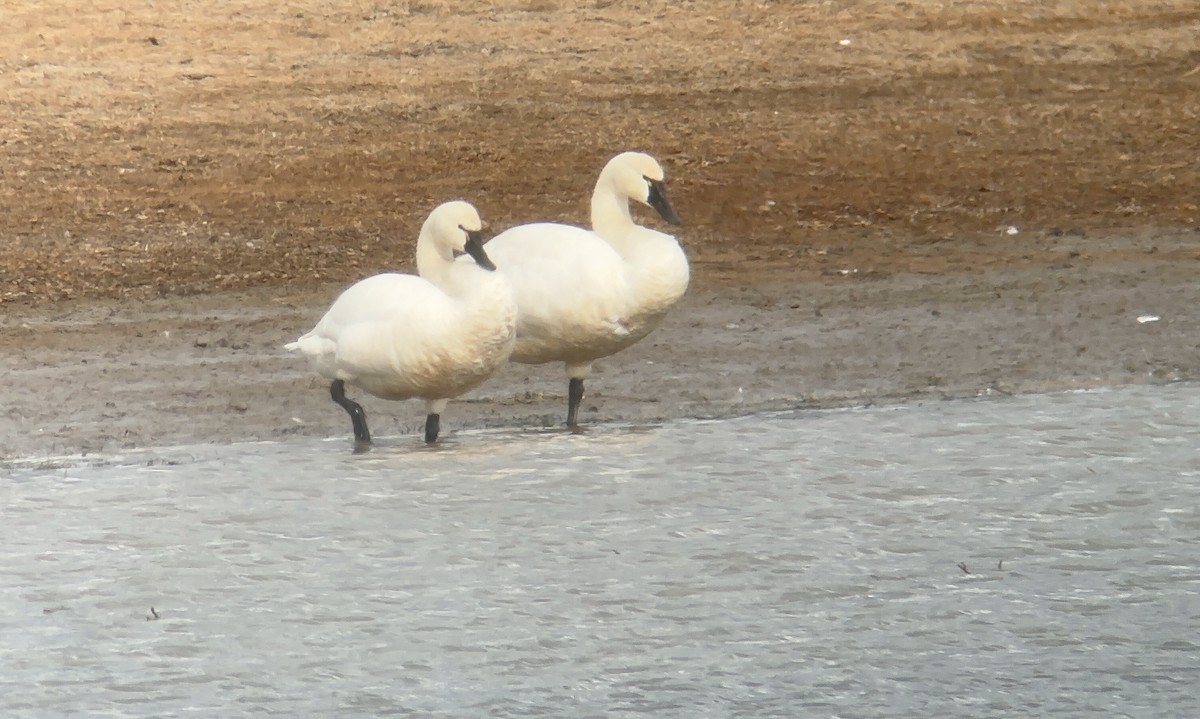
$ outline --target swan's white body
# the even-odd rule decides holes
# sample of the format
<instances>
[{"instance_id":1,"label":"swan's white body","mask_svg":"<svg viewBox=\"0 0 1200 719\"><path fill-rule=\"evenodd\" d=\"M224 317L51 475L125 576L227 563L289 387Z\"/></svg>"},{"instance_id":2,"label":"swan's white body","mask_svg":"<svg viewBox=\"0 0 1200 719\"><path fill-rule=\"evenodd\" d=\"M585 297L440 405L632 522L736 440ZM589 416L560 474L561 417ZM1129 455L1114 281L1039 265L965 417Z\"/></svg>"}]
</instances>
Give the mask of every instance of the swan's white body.
<instances>
[{"instance_id":1,"label":"swan's white body","mask_svg":"<svg viewBox=\"0 0 1200 719\"><path fill-rule=\"evenodd\" d=\"M645 337L660 324L670 308L684 295L689 281L689 264L675 237L635 224L629 210L630 198L647 204L653 180L661 185L663 170L650 156L638 153L622 153L609 162L599 176L592 199L592 231L564 224L541 223L516 226L496 236L485 245L489 256L510 282L518 305L517 342L510 359L529 364L562 361L571 379L585 379L595 360L615 354Z\"/></svg>"},{"instance_id":2,"label":"swan's white body","mask_svg":"<svg viewBox=\"0 0 1200 719\"><path fill-rule=\"evenodd\" d=\"M486 380L506 358L514 343L515 313L511 297L501 278L490 272L467 298L451 297L424 278L403 274L380 274L361 281L344 292L312 331L286 347L306 355L319 373L330 380L338 379L388 401L409 399L444 400L463 394ZM475 268L481 276L486 270Z\"/></svg>"},{"instance_id":3,"label":"swan's white body","mask_svg":"<svg viewBox=\"0 0 1200 719\"><path fill-rule=\"evenodd\" d=\"M506 277L472 261L454 262L454 253L463 250L468 229L477 234L481 223L473 207L464 202L450 202L437 207L424 224L416 246L419 276L389 273L366 278L343 292L313 330L285 347L303 354L323 377L355 386L385 400L425 399L429 415L440 414L449 399L460 395L484 382L508 357L515 343L516 305Z\"/></svg>"}]
</instances>

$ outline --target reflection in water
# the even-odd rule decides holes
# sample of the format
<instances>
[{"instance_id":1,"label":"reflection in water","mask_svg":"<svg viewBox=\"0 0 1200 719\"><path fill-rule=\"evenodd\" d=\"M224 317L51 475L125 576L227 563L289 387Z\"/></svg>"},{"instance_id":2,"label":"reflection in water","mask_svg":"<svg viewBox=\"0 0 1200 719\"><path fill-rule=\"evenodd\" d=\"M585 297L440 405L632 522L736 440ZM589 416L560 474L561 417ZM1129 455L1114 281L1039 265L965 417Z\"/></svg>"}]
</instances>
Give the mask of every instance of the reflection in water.
<instances>
[{"instance_id":1,"label":"reflection in water","mask_svg":"<svg viewBox=\"0 0 1200 719\"><path fill-rule=\"evenodd\" d=\"M1200 588L1200 468L1195 453L1200 386L1176 385L869 410L806 412L641 428L599 428L585 434L510 431L454 434L442 448L423 449L414 437L387 438L373 452L354 456L346 439L181 448L88 462L8 466L0 538L0 715L415 716L951 716L1199 714Z\"/></svg>"}]
</instances>

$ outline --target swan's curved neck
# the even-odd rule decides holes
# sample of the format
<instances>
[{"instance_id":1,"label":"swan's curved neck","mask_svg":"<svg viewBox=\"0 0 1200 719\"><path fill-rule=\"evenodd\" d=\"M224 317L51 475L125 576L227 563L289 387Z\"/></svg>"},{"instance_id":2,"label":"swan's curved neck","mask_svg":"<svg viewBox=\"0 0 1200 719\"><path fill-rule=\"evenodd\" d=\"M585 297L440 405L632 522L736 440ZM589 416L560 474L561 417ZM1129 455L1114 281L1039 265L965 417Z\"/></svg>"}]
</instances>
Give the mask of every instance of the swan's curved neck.
<instances>
[{"instance_id":1,"label":"swan's curved neck","mask_svg":"<svg viewBox=\"0 0 1200 719\"><path fill-rule=\"evenodd\" d=\"M498 273L485 270L466 258L456 260L448 259L441 255L432 238L432 233L428 234L423 230L417 245L416 260L418 274L449 296L457 299L464 300L494 291L492 287L497 281Z\"/></svg>"},{"instance_id":2,"label":"swan's curved neck","mask_svg":"<svg viewBox=\"0 0 1200 719\"><path fill-rule=\"evenodd\" d=\"M593 231L618 248L618 252L623 249L621 243L635 225L629 207L629 198L618 193L609 178L601 178L594 191L591 203L591 219Z\"/></svg>"},{"instance_id":3,"label":"swan's curved neck","mask_svg":"<svg viewBox=\"0 0 1200 719\"><path fill-rule=\"evenodd\" d=\"M417 243L416 260L417 269L420 276L441 287L445 287L445 279L452 264L440 255L430 229L423 227Z\"/></svg>"}]
</instances>

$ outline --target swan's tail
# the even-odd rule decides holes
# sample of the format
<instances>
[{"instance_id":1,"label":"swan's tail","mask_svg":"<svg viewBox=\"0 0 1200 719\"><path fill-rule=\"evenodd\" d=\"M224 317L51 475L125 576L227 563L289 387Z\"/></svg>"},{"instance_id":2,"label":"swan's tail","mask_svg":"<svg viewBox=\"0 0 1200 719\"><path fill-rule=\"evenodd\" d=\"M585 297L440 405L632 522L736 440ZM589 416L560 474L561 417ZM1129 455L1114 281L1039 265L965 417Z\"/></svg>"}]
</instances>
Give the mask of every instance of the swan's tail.
<instances>
[{"instance_id":1,"label":"swan's tail","mask_svg":"<svg viewBox=\"0 0 1200 719\"><path fill-rule=\"evenodd\" d=\"M303 354L312 357L317 357L326 354L334 349L334 343L327 338L316 335L312 332L301 337L297 340L284 345L284 349L294 352L298 351Z\"/></svg>"}]
</instances>

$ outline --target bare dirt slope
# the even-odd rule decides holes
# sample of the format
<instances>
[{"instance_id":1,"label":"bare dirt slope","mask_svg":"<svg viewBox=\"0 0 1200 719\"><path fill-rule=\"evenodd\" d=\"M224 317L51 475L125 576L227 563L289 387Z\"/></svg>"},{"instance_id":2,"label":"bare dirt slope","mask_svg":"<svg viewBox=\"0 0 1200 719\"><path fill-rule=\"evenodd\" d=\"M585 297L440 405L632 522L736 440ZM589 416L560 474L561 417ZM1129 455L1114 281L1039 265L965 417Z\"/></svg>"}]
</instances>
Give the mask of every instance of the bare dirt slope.
<instances>
[{"instance_id":1,"label":"bare dirt slope","mask_svg":"<svg viewBox=\"0 0 1200 719\"><path fill-rule=\"evenodd\" d=\"M700 286L812 277L852 267L866 273L925 272L1058 261L1042 240L1047 232L1196 224L1200 219L1200 6L1192 0L968 0L952 2L711 0L292 1L236 0L201 4L52 1L0 6L5 41L0 48L0 240L0 301L147 295L268 286L302 290L408 262L418 222L434 204L451 196L472 199L496 228L540 217L586 221L587 197L599 166L619 149L646 148L666 163ZM1083 261L1125 260L1094 254L1084 248Z\"/></svg>"}]
</instances>

